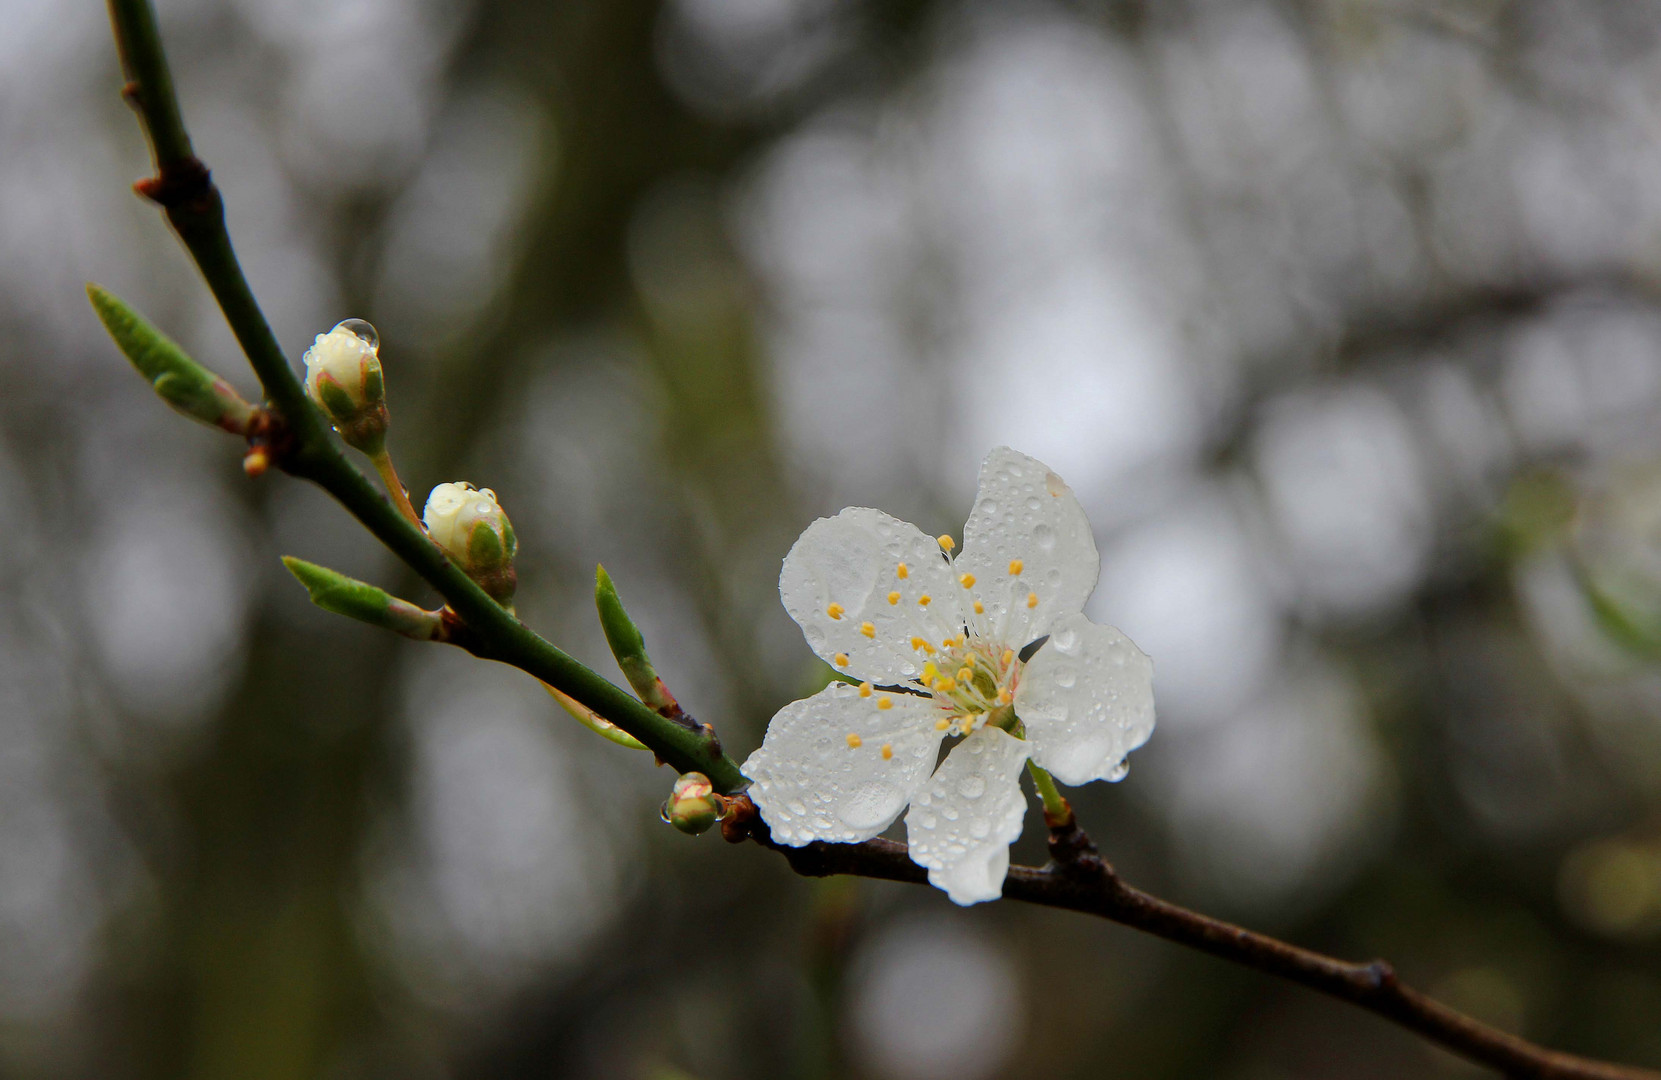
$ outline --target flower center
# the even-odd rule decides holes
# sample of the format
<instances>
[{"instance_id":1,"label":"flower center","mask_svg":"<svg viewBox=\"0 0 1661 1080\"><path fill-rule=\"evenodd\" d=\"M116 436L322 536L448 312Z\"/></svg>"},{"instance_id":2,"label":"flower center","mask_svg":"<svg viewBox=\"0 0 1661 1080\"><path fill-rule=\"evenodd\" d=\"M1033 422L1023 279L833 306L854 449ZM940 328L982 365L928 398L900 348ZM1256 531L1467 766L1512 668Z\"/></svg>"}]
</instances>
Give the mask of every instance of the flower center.
<instances>
[{"instance_id":1,"label":"flower center","mask_svg":"<svg viewBox=\"0 0 1661 1080\"><path fill-rule=\"evenodd\" d=\"M956 637L943 640L916 681L931 693L936 706L942 714L936 722L937 729L965 735L978 726L997 721L1010 710L1022 665L1013 650L983 638L960 632Z\"/></svg>"}]
</instances>

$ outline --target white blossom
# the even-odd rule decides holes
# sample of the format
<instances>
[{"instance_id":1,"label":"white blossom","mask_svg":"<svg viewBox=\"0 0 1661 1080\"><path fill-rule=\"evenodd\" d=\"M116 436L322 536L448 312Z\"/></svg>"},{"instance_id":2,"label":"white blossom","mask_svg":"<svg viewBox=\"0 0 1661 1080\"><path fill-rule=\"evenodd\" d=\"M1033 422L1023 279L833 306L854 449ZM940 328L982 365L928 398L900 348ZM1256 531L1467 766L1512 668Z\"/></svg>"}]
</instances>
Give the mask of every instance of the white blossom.
<instances>
[{"instance_id":1,"label":"white blossom","mask_svg":"<svg viewBox=\"0 0 1661 1080\"><path fill-rule=\"evenodd\" d=\"M504 605L509 603L515 590L516 578L513 561L517 551L516 533L491 489L478 489L465 482L442 483L431 490L423 512L423 523L431 539L484 590Z\"/></svg>"},{"instance_id":2,"label":"white blossom","mask_svg":"<svg viewBox=\"0 0 1661 1080\"><path fill-rule=\"evenodd\" d=\"M336 422L349 421L362 410L378 406L384 398L383 374L378 355L378 338L372 326L363 320L351 319L338 324L326 334L318 334L303 358L306 368L306 385L309 396L326 410Z\"/></svg>"},{"instance_id":3,"label":"white blossom","mask_svg":"<svg viewBox=\"0 0 1661 1080\"><path fill-rule=\"evenodd\" d=\"M1034 459L1000 446L986 458L958 557L950 537L931 539L915 527L874 509L854 507L810 525L784 560L779 589L785 606L816 653L860 685L840 681L781 710L769 725L763 744L743 765L751 796L777 841L796 847L813 841L858 842L879 834L905 811L911 856L955 903L968 904L998 898L1027 804L1018 777L1028 758L1067 785L1123 778L1127 754L1147 741L1154 725L1151 661L1119 630L1091 623L1080 613L1096 582L1100 562L1090 527L1076 496L1056 474ZM936 769L940 746L948 736L962 737Z\"/></svg>"}]
</instances>

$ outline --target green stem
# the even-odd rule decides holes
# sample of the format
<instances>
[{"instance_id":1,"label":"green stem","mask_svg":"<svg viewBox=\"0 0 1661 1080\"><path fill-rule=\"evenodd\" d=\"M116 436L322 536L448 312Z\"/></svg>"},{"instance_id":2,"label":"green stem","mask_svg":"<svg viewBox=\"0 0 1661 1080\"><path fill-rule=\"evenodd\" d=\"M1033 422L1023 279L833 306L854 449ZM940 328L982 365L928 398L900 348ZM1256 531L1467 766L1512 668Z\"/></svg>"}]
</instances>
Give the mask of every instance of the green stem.
<instances>
[{"instance_id":1,"label":"green stem","mask_svg":"<svg viewBox=\"0 0 1661 1080\"><path fill-rule=\"evenodd\" d=\"M226 228L221 197L191 150L149 0L108 0L117 44L156 161L159 177L138 187L161 205L198 266L263 387L271 409L285 428L286 444L277 448L277 462L286 472L321 486L441 595L465 625L467 633L459 643L476 655L515 666L567 694L631 735L680 772L705 772L721 793L734 793L746 784L736 764L722 752L714 734L666 719L530 630L473 583L340 452L271 331L239 265Z\"/></svg>"},{"instance_id":2,"label":"green stem","mask_svg":"<svg viewBox=\"0 0 1661 1080\"><path fill-rule=\"evenodd\" d=\"M398 475L388 451L384 447L379 454L372 456L371 460L378 473L387 492L403 517L418 528L424 528L421 518L409 500L407 492Z\"/></svg>"},{"instance_id":3,"label":"green stem","mask_svg":"<svg viewBox=\"0 0 1661 1080\"><path fill-rule=\"evenodd\" d=\"M1060 792L1055 782L1048 772L1029 759L1026 765L1033 778L1035 787L1042 803L1046 824L1052 829L1065 827L1073 823L1074 817L1070 804Z\"/></svg>"}]
</instances>

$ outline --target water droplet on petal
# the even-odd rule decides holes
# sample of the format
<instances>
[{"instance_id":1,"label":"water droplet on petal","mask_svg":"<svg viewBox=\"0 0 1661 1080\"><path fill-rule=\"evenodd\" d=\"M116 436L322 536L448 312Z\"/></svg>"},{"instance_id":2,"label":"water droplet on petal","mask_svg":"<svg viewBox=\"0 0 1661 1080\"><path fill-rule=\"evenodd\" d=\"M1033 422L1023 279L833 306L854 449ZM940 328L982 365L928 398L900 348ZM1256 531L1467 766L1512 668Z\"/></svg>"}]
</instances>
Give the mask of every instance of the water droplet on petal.
<instances>
[{"instance_id":1,"label":"water droplet on petal","mask_svg":"<svg viewBox=\"0 0 1661 1080\"><path fill-rule=\"evenodd\" d=\"M935 828L938 822L937 817L933 814L922 814L919 819L919 823L922 828L931 830Z\"/></svg>"},{"instance_id":2,"label":"water droplet on petal","mask_svg":"<svg viewBox=\"0 0 1661 1080\"><path fill-rule=\"evenodd\" d=\"M874 780L862 783L847 796L838 811L838 815L846 825L857 830L871 829L884 824L893 818L904 805L904 795L894 784Z\"/></svg>"},{"instance_id":3,"label":"water droplet on petal","mask_svg":"<svg viewBox=\"0 0 1661 1080\"><path fill-rule=\"evenodd\" d=\"M1026 500L1026 508L1030 511L1037 511L1041 505L1041 501L1036 496L1030 497Z\"/></svg>"},{"instance_id":4,"label":"water droplet on petal","mask_svg":"<svg viewBox=\"0 0 1661 1080\"><path fill-rule=\"evenodd\" d=\"M378 334L372 324L365 320L354 318L349 318L338 323L334 329L345 330L364 341L373 349L378 349Z\"/></svg>"},{"instance_id":5,"label":"water droplet on petal","mask_svg":"<svg viewBox=\"0 0 1661 1080\"><path fill-rule=\"evenodd\" d=\"M1060 667L1055 670L1054 680L1057 685L1064 689L1072 688L1076 683L1076 674L1072 667L1069 665Z\"/></svg>"},{"instance_id":6,"label":"water droplet on petal","mask_svg":"<svg viewBox=\"0 0 1661 1080\"><path fill-rule=\"evenodd\" d=\"M1078 636L1075 630L1069 629L1062 629L1052 634L1051 643L1058 651L1065 653L1072 653L1078 643Z\"/></svg>"},{"instance_id":7,"label":"water droplet on petal","mask_svg":"<svg viewBox=\"0 0 1661 1080\"><path fill-rule=\"evenodd\" d=\"M971 823L969 830L972 837L978 840L984 839L990 834L990 823L984 819L977 819Z\"/></svg>"},{"instance_id":8,"label":"water droplet on petal","mask_svg":"<svg viewBox=\"0 0 1661 1080\"><path fill-rule=\"evenodd\" d=\"M977 799L984 793L986 786L985 779L977 775L970 775L959 781L958 788L959 794L965 798L972 799Z\"/></svg>"},{"instance_id":9,"label":"water droplet on petal","mask_svg":"<svg viewBox=\"0 0 1661 1080\"><path fill-rule=\"evenodd\" d=\"M1129 769L1128 759L1123 759L1106 774L1104 778L1109 782L1117 782L1122 780L1128 775Z\"/></svg>"},{"instance_id":10,"label":"water droplet on petal","mask_svg":"<svg viewBox=\"0 0 1661 1080\"><path fill-rule=\"evenodd\" d=\"M1047 524L1041 523L1033 529L1033 540L1040 550L1048 552L1054 549L1056 541L1054 529Z\"/></svg>"},{"instance_id":11,"label":"water droplet on petal","mask_svg":"<svg viewBox=\"0 0 1661 1080\"><path fill-rule=\"evenodd\" d=\"M982 501L980 509L985 516L990 517L995 517L999 512L1000 508L996 501L991 499L986 499Z\"/></svg>"},{"instance_id":12,"label":"water droplet on petal","mask_svg":"<svg viewBox=\"0 0 1661 1080\"><path fill-rule=\"evenodd\" d=\"M791 800L786 804L786 808L791 815L799 817L805 815L807 811L806 807L800 800Z\"/></svg>"}]
</instances>

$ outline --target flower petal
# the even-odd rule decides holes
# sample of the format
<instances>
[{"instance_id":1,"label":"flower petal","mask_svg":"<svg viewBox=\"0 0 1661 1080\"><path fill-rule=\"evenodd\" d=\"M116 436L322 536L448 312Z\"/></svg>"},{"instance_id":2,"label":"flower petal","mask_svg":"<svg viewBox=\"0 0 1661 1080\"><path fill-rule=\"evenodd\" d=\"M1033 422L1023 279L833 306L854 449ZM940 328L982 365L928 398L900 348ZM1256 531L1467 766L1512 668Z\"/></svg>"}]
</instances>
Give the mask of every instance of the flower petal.
<instances>
[{"instance_id":1,"label":"flower petal","mask_svg":"<svg viewBox=\"0 0 1661 1080\"><path fill-rule=\"evenodd\" d=\"M1078 785L1097 779L1121 779L1126 755L1146 742L1155 724L1151 660L1118 629L1093 623L1076 613L1056 620L1050 627L1050 637L1025 666L1015 696L1015 709L1025 726L1033 760L1065 784Z\"/></svg>"},{"instance_id":2,"label":"flower petal","mask_svg":"<svg viewBox=\"0 0 1661 1080\"><path fill-rule=\"evenodd\" d=\"M865 698L858 687L836 682L812 697L787 704L770 722L762 744L741 767L753 783L749 792L776 840L792 847L815 841L858 842L877 835L896 819L933 768L943 733L934 727L939 712L928 697L877 690Z\"/></svg>"},{"instance_id":3,"label":"flower petal","mask_svg":"<svg viewBox=\"0 0 1661 1080\"><path fill-rule=\"evenodd\" d=\"M1027 801L1019 783L1019 774L1028 754L1028 744L993 726L977 729L949 754L933 776L915 796L906 820L911 859L928 869L930 883L947 892L953 902L966 905L999 898L1009 863L1009 846L1020 834Z\"/></svg>"},{"instance_id":4,"label":"flower petal","mask_svg":"<svg viewBox=\"0 0 1661 1080\"><path fill-rule=\"evenodd\" d=\"M956 569L972 574L976 583L970 598L983 602L982 633L1018 649L1043 635L1058 616L1079 612L1095 586L1101 564L1088 520L1073 491L1043 463L1003 446L989 453L981 468L977 498L964 529L964 548Z\"/></svg>"},{"instance_id":5,"label":"flower petal","mask_svg":"<svg viewBox=\"0 0 1661 1080\"><path fill-rule=\"evenodd\" d=\"M962 615L952 577L937 542L910 524L874 509L855 507L809 525L785 558L780 579L780 592L786 609L801 627L812 650L843 673L883 684L915 678L927 657L912 645L914 636L935 645L963 630Z\"/></svg>"}]
</instances>

